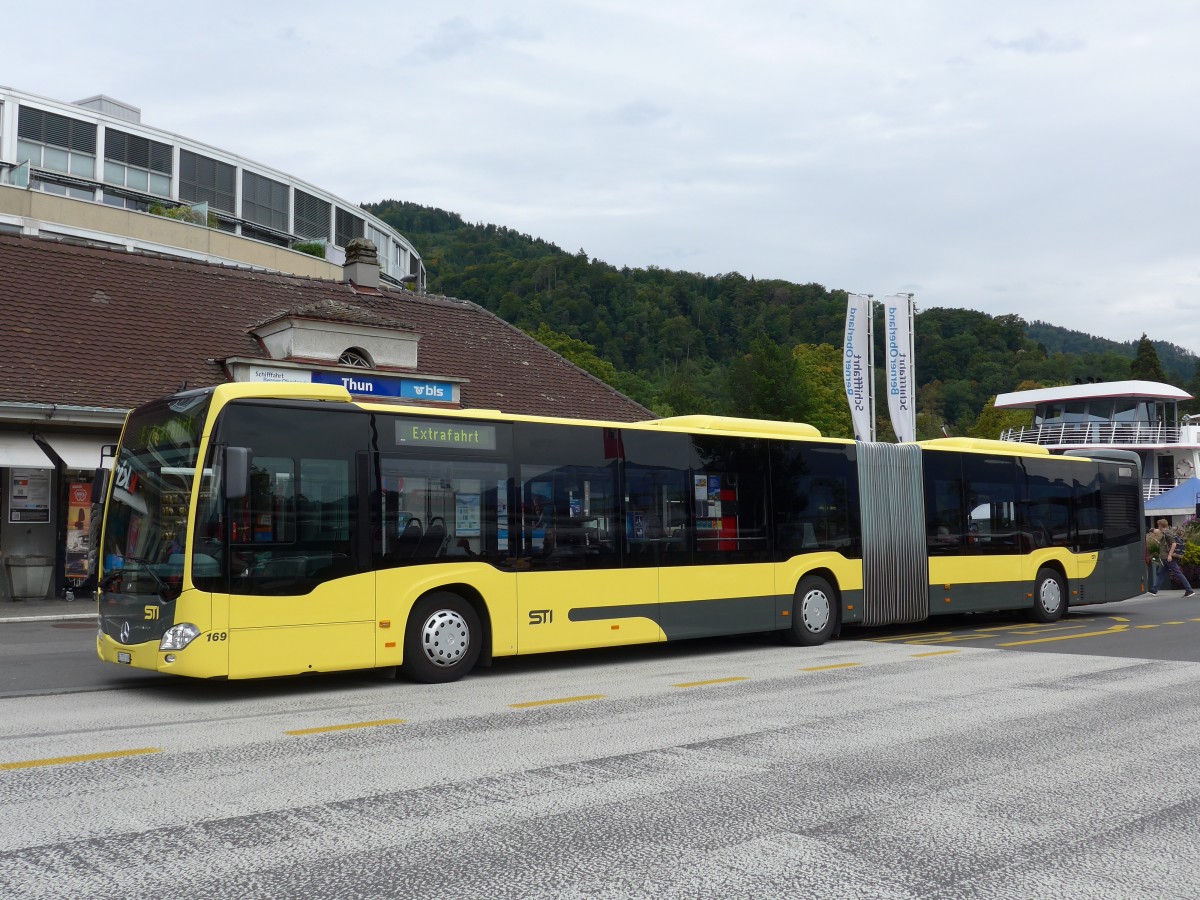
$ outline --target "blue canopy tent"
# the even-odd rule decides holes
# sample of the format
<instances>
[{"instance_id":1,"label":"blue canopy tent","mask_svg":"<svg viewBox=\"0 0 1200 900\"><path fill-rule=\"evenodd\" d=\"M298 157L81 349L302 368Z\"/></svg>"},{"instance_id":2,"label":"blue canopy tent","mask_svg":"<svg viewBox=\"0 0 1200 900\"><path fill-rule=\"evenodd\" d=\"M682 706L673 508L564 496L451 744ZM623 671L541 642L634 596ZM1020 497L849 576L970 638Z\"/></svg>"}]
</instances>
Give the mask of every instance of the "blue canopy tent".
<instances>
[{"instance_id":1,"label":"blue canopy tent","mask_svg":"<svg viewBox=\"0 0 1200 900\"><path fill-rule=\"evenodd\" d=\"M1193 477L1169 490L1145 502L1145 512L1151 517L1195 516L1197 504L1200 500L1200 477Z\"/></svg>"}]
</instances>

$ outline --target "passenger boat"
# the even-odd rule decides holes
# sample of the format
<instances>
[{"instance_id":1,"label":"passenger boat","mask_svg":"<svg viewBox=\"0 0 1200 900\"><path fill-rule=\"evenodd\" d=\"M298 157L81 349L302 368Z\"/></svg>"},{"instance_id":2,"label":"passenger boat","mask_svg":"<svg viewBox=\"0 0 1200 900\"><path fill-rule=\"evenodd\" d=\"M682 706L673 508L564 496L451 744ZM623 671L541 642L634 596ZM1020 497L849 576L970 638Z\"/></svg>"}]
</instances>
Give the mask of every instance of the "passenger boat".
<instances>
[{"instance_id":1,"label":"passenger boat","mask_svg":"<svg viewBox=\"0 0 1200 900\"><path fill-rule=\"evenodd\" d=\"M995 404L996 409L1032 409L1034 423L1025 427L1005 429L1000 440L1039 444L1056 453L1077 449L1116 448L1136 451L1142 460L1143 489L1148 517L1165 517L1175 522L1196 514L1200 504L1200 415L1179 415L1179 402L1193 399L1191 394L1169 384L1138 380L1094 382L998 394Z\"/></svg>"}]
</instances>

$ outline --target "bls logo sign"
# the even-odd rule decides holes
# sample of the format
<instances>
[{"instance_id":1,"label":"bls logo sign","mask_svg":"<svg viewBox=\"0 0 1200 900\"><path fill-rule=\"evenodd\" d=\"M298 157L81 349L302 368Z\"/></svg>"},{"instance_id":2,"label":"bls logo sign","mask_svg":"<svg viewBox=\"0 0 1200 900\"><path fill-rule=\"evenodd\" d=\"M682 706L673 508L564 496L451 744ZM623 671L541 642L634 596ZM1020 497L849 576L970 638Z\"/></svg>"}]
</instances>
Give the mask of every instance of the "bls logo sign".
<instances>
[{"instance_id":1,"label":"bls logo sign","mask_svg":"<svg viewBox=\"0 0 1200 900\"><path fill-rule=\"evenodd\" d=\"M133 489L134 480L132 467L126 462L121 462L116 465L114 472L114 481L116 486L132 493Z\"/></svg>"},{"instance_id":2,"label":"bls logo sign","mask_svg":"<svg viewBox=\"0 0 1200 900\"><path fill-rule=\"evenodd\" d=\"M529 625L537 625L550 624L553 620L553 614L552 610L546 609L540 610L531 610L529 613Z\"/></svg>"},{"instance_id":3,"label":"bls logo sign","mask_svg":"<svg viewBox=\"0 0 1200 900\"><path fill-rule=\"evenodd\" d=\"M159 607L152 605L148 605L144 607L144 620L157 620L159 617Z\"/></svg>"}]
</instances>

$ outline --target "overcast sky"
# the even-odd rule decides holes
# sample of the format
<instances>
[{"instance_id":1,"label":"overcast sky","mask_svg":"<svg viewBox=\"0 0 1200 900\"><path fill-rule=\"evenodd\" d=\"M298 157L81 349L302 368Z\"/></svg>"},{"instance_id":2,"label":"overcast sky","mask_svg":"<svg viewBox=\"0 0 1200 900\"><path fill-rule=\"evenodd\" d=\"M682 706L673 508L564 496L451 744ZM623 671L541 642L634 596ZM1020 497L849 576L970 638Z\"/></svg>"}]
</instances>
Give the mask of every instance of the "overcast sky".
<instances>
[{"instance_id":1,"label":"overcast sky","mask_svg":"<svg viewBox=\"0 0 1200 900\"><path fill-rule=\"evenodd\" d=\"M1200 5L1192 0L987 0L822 0L530 2L209 2L177 16L170 4L130 2L100 7L67 1L53 4L54 22L10 16L0 40L0 84L67 102L103 93L142 108L142 121L287 172L352 201L408 200L509 227L619 266L739 273L876 294L914 291L919 309L943 306L1020 315L1126 342L1148 334L1200 353Z\"/></svg>"}]
</instances>

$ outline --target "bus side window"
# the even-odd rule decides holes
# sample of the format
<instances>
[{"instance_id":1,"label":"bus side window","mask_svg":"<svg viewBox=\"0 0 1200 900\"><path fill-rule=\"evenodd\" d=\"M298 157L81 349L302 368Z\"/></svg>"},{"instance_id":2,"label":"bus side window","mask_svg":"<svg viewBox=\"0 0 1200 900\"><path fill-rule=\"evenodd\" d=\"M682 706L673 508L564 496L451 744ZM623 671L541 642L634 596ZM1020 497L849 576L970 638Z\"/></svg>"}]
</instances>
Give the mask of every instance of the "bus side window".
<instances>
[{"instance_id":1,"label":"bus side window","mask_svg":"<svg viewBox=\"0 0 1200 900\"><path fill-rule=\"evenodd\" d=\"M522 527L521 549L531 568L591 568L613 566L617 559L615 525L617 514L616 467L566 465L554 467L526 463L521 469Z\"/></svg>"},{"instance_id":2,"label":"bus side window","mask_svg":"<svg viewBox=\"0 0 1200 900\"><path fill-rule=\"evenodd\" d=\"M379 568L424 564L465 558L496 559L507 556L507 465L493 461L425 458L404 454L382 453L379 462L377 501L372 509L373 564Z\"/></svg>"},{"instance_id":3,"label":"bus side window","mask_svg":"<svg viewBox=\"0 0 1200 900\"><path fill-rule=\"evenodd\" d=\"M281 596L308 594L322 583L356 572L362 564L356 552L360 447L368 444L368 417L358 410L340 408L304 409L234 401L222 413L216 427L222 443L251 449L252 465L248 496L230 501L224 509L230 556L227 562L230 592L250 595Z\"/></svg>"},{"instance_id":4,"label":"bus side window","mask_svg":"<svg viewBox=\"0 0 1200 900\"><path fill-rule=\"evenodd\" d=\"M696 520L696 544L697 562L718 563L752 563L769 561L772 555L767 525L767 503L769 468L765 442L758 439L702 436L694 435L692 441L694 458L690 485Z\"/></svg>"},{"instance_id":5,"label":"bus side window","mask_svg":"<svg viewBox=\"0 0 1200 900\"><path fill-rule=\"evenodd\" d=\"M924 495L926 515L927 551L931 556L957 555L966 552L965 546L968 536L963 508L963 494L962 471L959 457L954 454L935 451L929 451L922 454L924 473Z\"/></svg>"}]
</instances>

